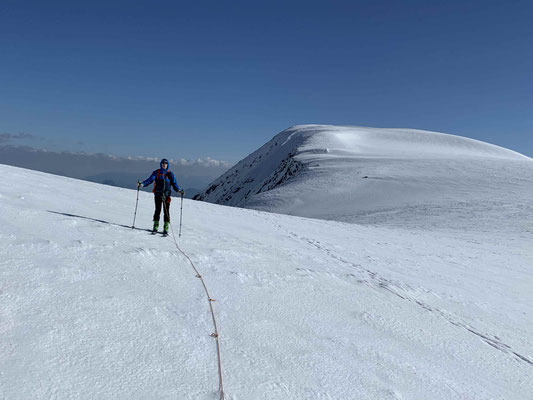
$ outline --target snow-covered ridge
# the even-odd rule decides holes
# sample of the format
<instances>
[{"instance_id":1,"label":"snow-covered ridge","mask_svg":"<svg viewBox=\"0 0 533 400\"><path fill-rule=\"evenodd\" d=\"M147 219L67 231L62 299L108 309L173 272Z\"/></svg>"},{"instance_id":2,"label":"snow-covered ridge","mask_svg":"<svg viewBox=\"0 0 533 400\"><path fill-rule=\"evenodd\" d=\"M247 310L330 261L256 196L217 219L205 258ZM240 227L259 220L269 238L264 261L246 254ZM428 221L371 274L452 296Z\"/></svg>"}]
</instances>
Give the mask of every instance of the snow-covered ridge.
<instances>
[{"instance_id":1,"label":"snow-covered ridge","mask_svg":"<svg viewBox=\"0 0 533 400\"><path fill-rule=\"evenodd\" d=\"M485 173L500 175L501 180L506 178L501 166L520 165L533 165L530 158L508 149L468 138L441 133L417 130L317 125L298 125L283 131L210 184L196 199L215 203L305 216L344 221L352 221L369 212L383 211L392 204L398 206L398 201L405 206L422 203L433 207L443 199L458 201L465 198L464 192L470 192L467 197L482 189Z\"/></svg>"}]
</instances>

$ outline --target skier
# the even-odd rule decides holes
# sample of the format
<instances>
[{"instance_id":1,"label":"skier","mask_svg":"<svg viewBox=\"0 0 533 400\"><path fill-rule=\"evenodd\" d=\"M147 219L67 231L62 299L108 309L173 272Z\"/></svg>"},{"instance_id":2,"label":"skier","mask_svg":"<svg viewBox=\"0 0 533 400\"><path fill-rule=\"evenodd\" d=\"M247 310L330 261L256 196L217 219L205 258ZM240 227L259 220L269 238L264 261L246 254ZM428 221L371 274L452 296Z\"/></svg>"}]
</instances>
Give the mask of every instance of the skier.
<instances>
[{"instance_id":1,"label":"skier","mask_svg":"<svg viewBox=\"0 0 533 400\"><path fill-rule=\"evenodd\" d=\"M168 159L162 159L160 163L160 169L155 170L147 180L143 181L138 181L138 187L146 187L155 181L153 190L155 203L155 212L153 218L153 228L152 232L155 234L158 230L162 203L166 204L163 208L164 212L164 223L163 234L167 236L170 222L171 187L172 188L183 196L184 195L184 191L180 189L173 173L168 170Z\"/></svg>"}]
</instances>

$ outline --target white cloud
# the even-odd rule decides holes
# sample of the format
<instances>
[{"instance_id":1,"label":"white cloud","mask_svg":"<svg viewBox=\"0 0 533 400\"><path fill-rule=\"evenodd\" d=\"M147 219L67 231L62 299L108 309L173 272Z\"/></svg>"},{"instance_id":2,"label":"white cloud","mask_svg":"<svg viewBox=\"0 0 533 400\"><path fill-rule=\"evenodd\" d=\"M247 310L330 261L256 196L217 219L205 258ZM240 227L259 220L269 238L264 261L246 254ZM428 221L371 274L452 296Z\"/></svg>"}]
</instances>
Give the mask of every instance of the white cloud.
<instances>
[{"instance_id":1,"label":"white cloud","mask_svg":"<svg viewBox=\"0 0 533 400\"><path fill-rule=\"evenodd\" d=\"M229 162L221 160L217 160L210 157L203 158L198 158L194 160L182 158L176 159L169 158L170 165L185 166L199 166L209 168L230 168L233 164ZM126 158L129 160L136 161L144 161L155 162L159 163L162 158L153 157L135 156L131 156Z\"/></svg>"},{"instance_id":2,"label":"white cloud","mask_svg":"<svg viewBox=\"0 0 533 400\"><path fill-rule=\"evenodd\" d=\"M135 156L129 156L124 158L134 161L145 161L154 162L158 162L162 159L154 157Z\"/></svg>"},{"instance_id":3,"label":"white cloud","mask_svg":"<svg viewBox=\"0 0 533 400\"><path fill-rule=\"evenodd\" d=\"M232 166L232 164L225 161L212 159L210 156L205 158L198 158L195 160L188 160L183 158L176 160L170 160L171 164L176 164L184 166L191 166L216 167L224 167L228 168Z\"/></svg>"}]
</instances>

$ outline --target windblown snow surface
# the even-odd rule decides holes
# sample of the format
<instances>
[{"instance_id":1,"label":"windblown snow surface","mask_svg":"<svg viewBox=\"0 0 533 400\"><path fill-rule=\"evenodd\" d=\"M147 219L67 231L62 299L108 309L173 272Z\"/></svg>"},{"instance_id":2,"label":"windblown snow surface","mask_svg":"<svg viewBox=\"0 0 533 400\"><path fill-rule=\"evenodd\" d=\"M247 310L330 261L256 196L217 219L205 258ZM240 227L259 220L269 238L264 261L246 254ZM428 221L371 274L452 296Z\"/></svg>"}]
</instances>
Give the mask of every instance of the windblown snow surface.
<instances>
[{"instance_id":1,"label":"windblown snow surface","mask_svg":"<svg viewBox=\"0 0 533 400\"><path fill-rule=\"evenodd\" d=\"M386 399L532 399L533 387L533 161L514 152L467 139L428 132L331 127L303 126L284 131L228 173L241 180L226 179L240 205L323 218L313 219L186 200L183 207L183 235L177 241L199 269L212 295L219 326L226 399ZM176 249L172 239L149 235L153 210L153 197L141 191L135 229L131 229L137 192L0 165L0 397L6 399L219 399L217 365L211 318L203 289L186 259ZM178 230L179 198L172 199L174 230ZM271 182L256 195L246 197L246 192L261 189L244 182L253 178L257 185ZM256 172L242 176L242 168L255 168Z\"/></svg>"}]
</instances>

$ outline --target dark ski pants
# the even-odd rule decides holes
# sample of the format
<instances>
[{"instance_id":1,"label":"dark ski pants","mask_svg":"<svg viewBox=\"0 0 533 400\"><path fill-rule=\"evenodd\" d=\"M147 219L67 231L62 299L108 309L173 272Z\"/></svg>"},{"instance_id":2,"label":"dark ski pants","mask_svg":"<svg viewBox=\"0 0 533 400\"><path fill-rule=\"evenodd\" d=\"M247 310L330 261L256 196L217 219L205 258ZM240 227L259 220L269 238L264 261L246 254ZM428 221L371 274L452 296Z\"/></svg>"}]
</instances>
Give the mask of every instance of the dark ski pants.
<instances>
[{"instance_id":1,"label":"dark ski pants","mask_svg":"<svg viewBox=\"0 0 533 400\"><path fill-rule=\"evenodd\" d=\"M160 220L160 216L161 210L163 203L163 195L156 195L154 196L155 204L155 212L153 217L153 221L158 221ZM164 222L170 222L170 209L171 197L167 196L165 200L165 202L166 206L163 206L164 216Z\"/></svg>"}]
</instances>

